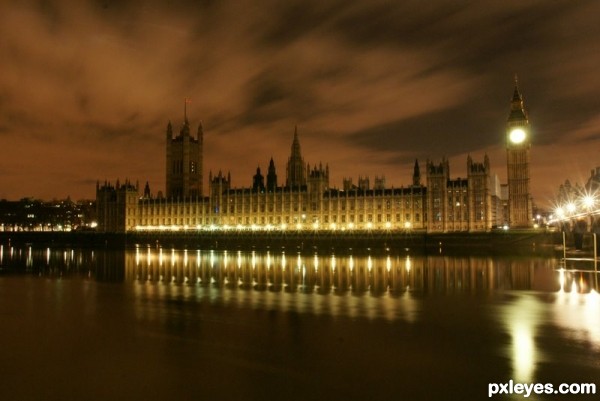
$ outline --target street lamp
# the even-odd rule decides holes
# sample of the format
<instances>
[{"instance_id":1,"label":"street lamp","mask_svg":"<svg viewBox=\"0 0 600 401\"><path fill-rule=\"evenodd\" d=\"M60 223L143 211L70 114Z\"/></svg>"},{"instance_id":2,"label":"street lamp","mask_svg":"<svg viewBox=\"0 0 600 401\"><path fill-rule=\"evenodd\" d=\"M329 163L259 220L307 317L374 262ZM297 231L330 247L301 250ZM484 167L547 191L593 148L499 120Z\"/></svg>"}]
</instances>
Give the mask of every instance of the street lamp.
<instances>
[{"instance_id":1,"label":"street lamp","mask_svg":"<svg viewBox=\"0 0 600 401\"><path fill-rule=\"evenodd\" d=\"M588 194L583 197L582 202L583 206L588 210L593 208L596 202L594 196Z\"/></svg>"}]
</instances>

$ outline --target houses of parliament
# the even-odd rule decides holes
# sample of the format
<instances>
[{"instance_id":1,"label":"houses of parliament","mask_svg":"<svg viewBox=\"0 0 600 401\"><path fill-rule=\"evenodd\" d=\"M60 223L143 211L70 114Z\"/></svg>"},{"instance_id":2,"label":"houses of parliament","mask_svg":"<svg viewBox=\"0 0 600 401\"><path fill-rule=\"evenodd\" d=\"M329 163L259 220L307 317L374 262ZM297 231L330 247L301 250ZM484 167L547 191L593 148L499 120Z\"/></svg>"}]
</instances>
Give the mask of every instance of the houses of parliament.
<instances>
[{"instance_id":1,"label":"houses of parliament","mask_svg":"<svg viewBox=\"0 0 600 401\"><path fill-rule=\"evenodd\" d=\"M129 181L97 184L96 190L98 230L106 232L120 232L162 230L333 230L337 231L360 230L377 230L437 232L486 232L496 227L527 228L532 226L532 208L529 173L530 153L530 123L516 80L506 126L507 184L501 186L496 175L491 172L487 155L480 162L467 157L467 178L451 178L449 162L445 158L438 162L428 161L423 167L415 160L410 186L387 187L384 178L376 177L371 185L369 177L359 177L355 185L352 179L344 179L342 188L331 187L329 166L320 164L311 166L306 162L301 151L300 136L295 128L284 177L277 171L274 161L270 160L265 176L259 167L253 177L251 187L239 188L232 187L230 174L219 173L208 175L208 194L203 193L203 126L199 125L194 136L186 114L179 133L175 135L170 122L166 130L166 195L153 196L147 184L143 190Z\"/></svg>"}]
</instances>

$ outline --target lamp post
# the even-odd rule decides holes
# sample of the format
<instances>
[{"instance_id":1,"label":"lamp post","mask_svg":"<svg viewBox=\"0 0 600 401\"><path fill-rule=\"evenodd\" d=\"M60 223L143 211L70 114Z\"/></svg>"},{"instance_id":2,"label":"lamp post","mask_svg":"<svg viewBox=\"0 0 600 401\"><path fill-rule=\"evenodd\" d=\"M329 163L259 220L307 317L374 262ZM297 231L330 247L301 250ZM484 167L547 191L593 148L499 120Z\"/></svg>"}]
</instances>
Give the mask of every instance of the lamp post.
<instances>
[{"instance_id":1,"label":"lamp post","mask_svg":"<svg viewBox=\"0 0 600 401\"><path fill-rule=\"evenodd\" d=\"M600 209L597 209L598 204L597 195L590 193L585 193L575 199L571 199L567 203L559 205L554 212L555 217L554 221L560 223L564 238L565 224L568 222L571 226L575 241L575 246L579 251L582 247L583 237L584 232L589 231L594 233L594 243L596 243L596 228L595 216L600 214Z\"/></svg>"}]
</instances>

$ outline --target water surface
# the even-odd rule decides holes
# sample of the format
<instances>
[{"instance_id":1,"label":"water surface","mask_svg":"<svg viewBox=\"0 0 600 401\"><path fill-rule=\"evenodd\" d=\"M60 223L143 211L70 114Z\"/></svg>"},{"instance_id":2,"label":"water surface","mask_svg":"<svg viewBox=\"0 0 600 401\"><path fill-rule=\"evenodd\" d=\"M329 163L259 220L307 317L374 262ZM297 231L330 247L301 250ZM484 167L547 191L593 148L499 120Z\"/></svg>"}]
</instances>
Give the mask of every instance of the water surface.
<instances>
[{"instance_id":1,"label":"water surface","mask_svg":"<svg viewBox=\"0 0 600 401\"><path fill-rule=\"evenodd\" d=\"M564 270L558 260L541 258L412 256L408 254L360 255L291 254L282 252L254 253L137 247L126 251L91 249L17 247L0 246L0 339L2 346L0 399L141 399L284 400L333 399L481 400L487 397L488 383L514 381L551 383L600 382L600 303L596 275L590 262L569 262ZM546 395L528 399L594 399L598 397ZM495 399L524 399L503 395Z\"/></svg>"}]
</instances>

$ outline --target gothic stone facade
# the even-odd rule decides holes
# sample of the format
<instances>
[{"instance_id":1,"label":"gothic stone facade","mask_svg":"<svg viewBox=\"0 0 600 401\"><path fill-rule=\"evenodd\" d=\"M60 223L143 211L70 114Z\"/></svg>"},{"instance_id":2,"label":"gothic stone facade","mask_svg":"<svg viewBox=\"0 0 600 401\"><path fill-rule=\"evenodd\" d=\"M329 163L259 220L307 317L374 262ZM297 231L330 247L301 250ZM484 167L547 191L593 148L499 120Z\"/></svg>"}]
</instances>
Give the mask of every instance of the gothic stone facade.
<instances>
[{"instance_id":1,"label":"gothic stone facade","mask_svg":"<svg viewBox=\"0 0 600 401\"><path fill-rule=\"evenodd\" d=\"M138 185L105 183L97 186L98 230L110 232L153 230L415 230L430 232L484 232L505 224L497 205L503 202L492 179L488 156L480 164L467 157L467 178L451 178L448 160L444 159L438 163L427 161L424 186L418 161L414 166L412 184L398 188L387 187L383 177L376 177L375 184L371 189L368 177L359 177L357 186L353 185L351 179L344 179L342 190L329 185L329 166L308 166L302 156L296 128L286 169L285 184L279 186L274 161L270 160L266 180L258 167L250 188L232 188L230 174L209 174L209 196L202 196L202 172L203 132L200 124L196 138L192 138L186 114L179 136L173 137L171 123L167 126L166 167L166 196L152 197L147 185L141 196ZM530 145L528 136L524 145L508 145L509 198L511 221L527 227L530 209L528 158ZM516 126L529 130L529 124L520 94L516 86L507 123L507 131ZM525 161L515 161L521 153L526 153Z\"/></svg>"},{"instance_id":2,"label":"gothic stone facade","mask_svg":"<svg viewBox=\"0 0 600 401\"><path fill-rule=\"evenodd\" d=\"M277 176L273 161L270 162L267 184L258 168L251 188L232 188L230 174L209 175L209 196L151 197L147 188L140 197L139 186L128 183L114 185L107 183L97 186L99 227L100 231L169 230L227 229L234 230L414 230L436 232L461 231L489 231L492 227L489 159L485 158L484 163L474 163L469 156L467 163L468 178L451 179L447 159L437 165L428 161L426 172L427 187L421 184L419 165L415 162L412 185L398 188L386 188L382 179L371 189L367 179L361 178L361 186L353 186L350 180L345 180L345 189L330 188L328 166L306 166L301 156L298 138L296 133L287 169L288 176L293 171L294 177L287 177L285 186L277 186Z\"/></svg>"}]
</instances>

